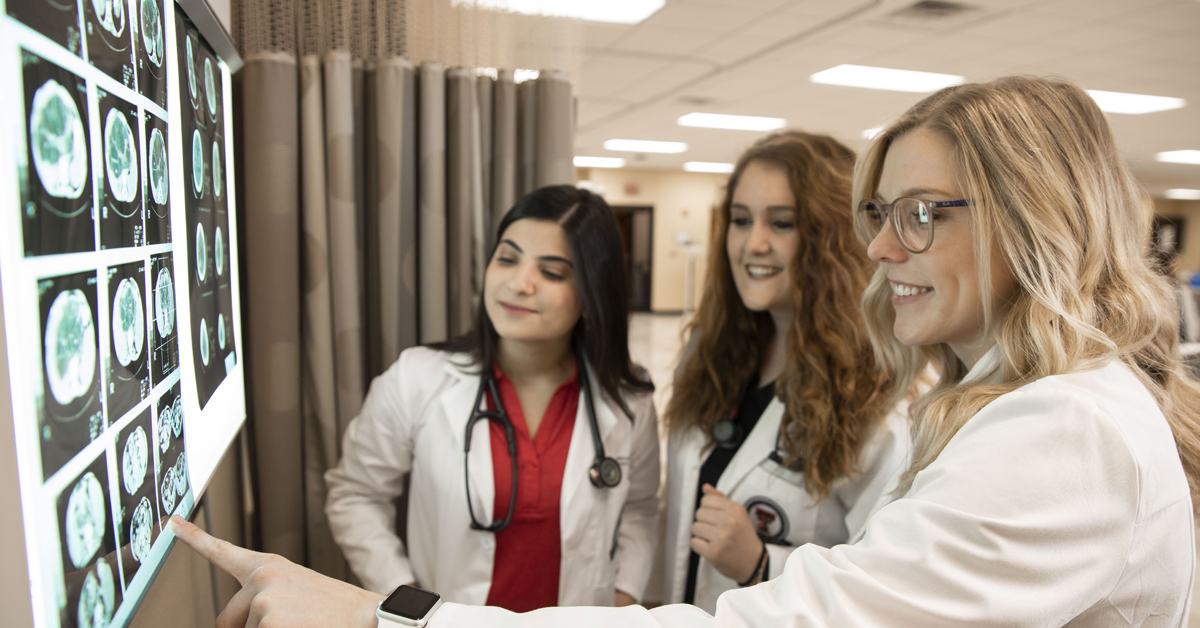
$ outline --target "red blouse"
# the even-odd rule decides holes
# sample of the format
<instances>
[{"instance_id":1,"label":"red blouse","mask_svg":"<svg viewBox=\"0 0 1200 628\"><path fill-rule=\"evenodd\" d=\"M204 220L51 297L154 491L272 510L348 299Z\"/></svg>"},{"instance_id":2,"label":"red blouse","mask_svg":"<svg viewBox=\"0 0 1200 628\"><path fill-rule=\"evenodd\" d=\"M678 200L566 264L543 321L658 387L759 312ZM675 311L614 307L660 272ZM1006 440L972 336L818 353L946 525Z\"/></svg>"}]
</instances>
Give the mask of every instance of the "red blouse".
<instances>
[{"instance_id":1,"label":"red blouse","mask_svg":"<svg viewBox=\"0 0 1200 628\"><path fill-rule=\"evenodd\" d=\"M536 438L531 439L515 387L497 366L495 372L499 392L514 428L518 471L517 499L511 524L496 535L495 558L491 585L486 604L520 612L557 605L561 559L560 500L564 469L575 422L580 393L577 371L554 392L536 433ZM493 420L490 424L490 438L495 488L494 517L500 521L508 511L512 484L510 459L503 428ZM489 392L489 408L494 408Z\"/></svg>"}]
</instances>

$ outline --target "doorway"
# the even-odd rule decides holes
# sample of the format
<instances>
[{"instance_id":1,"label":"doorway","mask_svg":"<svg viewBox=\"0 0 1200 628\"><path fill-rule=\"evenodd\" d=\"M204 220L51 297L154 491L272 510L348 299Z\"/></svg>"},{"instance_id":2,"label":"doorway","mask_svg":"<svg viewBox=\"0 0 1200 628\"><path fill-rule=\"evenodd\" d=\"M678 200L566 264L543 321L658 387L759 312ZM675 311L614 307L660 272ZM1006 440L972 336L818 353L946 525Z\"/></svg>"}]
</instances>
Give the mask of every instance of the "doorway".
<instances>
[{"instance_id":1,"label":"doorway","mask_svg":"<svg viewBox=\"0 0 1200 628\"><path fill-rule=\"evenodd\" d=\"M631 311L650 311L651 299L653 206L612 206L622 241Z\"/></svg>"}]
</instances>

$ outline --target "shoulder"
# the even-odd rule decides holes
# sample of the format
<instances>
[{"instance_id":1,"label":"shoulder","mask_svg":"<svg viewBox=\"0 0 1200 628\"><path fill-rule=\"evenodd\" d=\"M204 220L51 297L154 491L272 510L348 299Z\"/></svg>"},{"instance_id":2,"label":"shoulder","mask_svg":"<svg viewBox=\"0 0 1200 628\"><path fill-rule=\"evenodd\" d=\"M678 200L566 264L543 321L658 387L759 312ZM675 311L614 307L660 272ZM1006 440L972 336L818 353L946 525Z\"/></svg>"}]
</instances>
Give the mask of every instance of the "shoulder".
<instances>
[{"instance_id":1,"label":"shoulder","mask_svg":"<svg viewBox=\"0 0 1200 628\"><path fill-rule=\"evenodd\" d=\"M410 401L418 397L426 397L443 389L447 385L459 379L472 368L469 357L423 346L416 346L404 350L393 364L372 383L372 389L379 387L392 393L401 395Z\"/></svg>"}]
</instances>

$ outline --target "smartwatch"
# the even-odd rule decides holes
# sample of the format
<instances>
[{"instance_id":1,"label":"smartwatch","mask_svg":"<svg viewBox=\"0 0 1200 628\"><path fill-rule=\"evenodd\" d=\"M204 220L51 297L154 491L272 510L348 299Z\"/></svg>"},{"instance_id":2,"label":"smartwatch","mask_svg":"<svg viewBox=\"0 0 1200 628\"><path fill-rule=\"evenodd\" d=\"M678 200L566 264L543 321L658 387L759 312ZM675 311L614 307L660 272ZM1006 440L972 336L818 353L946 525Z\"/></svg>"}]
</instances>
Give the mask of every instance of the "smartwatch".
<instances>
[{"instance_id":1,"label":"smartwatch","mask_svg":"<svg viewBox=\"0 0 1200 628\"><path fill-rule=\"evenodd\" d=\"M389 596L379 604L376 614L379 619L380 628L392 626L405 626L418 627L425 626L428 620L441 604L441 598L439 594L408 585L401 585Z\"/></svg>"}]
</instances>

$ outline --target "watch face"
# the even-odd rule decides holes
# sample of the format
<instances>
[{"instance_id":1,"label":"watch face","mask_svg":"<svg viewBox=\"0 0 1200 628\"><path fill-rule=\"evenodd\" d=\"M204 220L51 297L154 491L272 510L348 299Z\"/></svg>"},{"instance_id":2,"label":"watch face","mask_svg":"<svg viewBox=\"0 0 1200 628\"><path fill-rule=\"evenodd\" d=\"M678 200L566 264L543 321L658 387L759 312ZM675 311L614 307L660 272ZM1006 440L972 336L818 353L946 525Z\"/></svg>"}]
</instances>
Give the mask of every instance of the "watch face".
<instances>
[{"instance_id":1,"label":"watch face","mask_svg":"<svg viewBox=\"0 0 1200 628\"><path fill-rule=\"evenodd\" d=\"M424 619L441 598L438 594L407 585L401 585L386 599L379 606L380 611L405 619L414 621Z\"/></svg>"}]
</instances>

